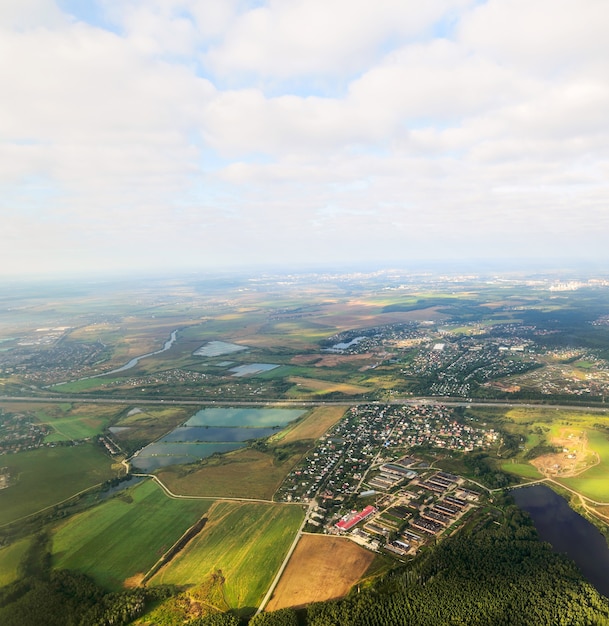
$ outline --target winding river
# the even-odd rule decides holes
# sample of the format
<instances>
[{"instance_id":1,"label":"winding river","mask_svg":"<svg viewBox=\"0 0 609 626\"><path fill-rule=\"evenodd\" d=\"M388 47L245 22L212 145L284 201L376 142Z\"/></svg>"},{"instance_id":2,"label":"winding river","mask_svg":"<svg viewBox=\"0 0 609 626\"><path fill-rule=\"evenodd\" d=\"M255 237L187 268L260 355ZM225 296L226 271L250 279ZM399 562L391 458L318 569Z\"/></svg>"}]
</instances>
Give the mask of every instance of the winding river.
<instances>
[{"instance_id":1,"label":"winding river","mask_svg":"<svg viewBox=\"0 0 609 626\"><path fill-rule=\"evenodd\" d=\"M148 357L159 354L168 350L171 348L177 337L177 329L172 332L168 341L166 341L162 349L136 357L132 359L127 363L119 368L90 377L93 378L118 373L133 368L141 360Z\"/></svg>"}]
</instances>

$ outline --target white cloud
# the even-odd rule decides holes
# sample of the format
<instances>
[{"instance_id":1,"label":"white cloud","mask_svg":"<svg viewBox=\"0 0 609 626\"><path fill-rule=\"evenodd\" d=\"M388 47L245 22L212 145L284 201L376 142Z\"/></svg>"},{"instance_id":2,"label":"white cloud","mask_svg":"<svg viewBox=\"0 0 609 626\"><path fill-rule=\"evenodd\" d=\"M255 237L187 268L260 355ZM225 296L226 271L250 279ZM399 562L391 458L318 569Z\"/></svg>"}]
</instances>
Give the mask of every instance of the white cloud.
<instances>
[{"instance_id":1,"label":"white cloud","mask_svg":"<svg viewBox=\"0 0 609 626\"><path fill-rule=\"evenodd\" d=\"M606 32L609 21L609 4L603 0L489 0L478 6L460 22L460 40L476 53L489 55L499 63L517 67L526 72L534 71L556 75L581 71L581 63L590 63L594 66L602 58L604 66L609 55L609 39Z\"/></svg>"},{"instance_id":2,"label":"white cloud","mask_svg":"<svg viewBox=\"0 0 609 626\"><path fill-rule=\"evenodd\" d=\"M249 72L264 76L272 75L284 78L314 74L329 75L357 72L371 64L388 38L417 39L449 12L469 4L468 0L428 0L422 3L415 0L378 0L373 3L368 0L272 0L266 4L243 13L234 21L223 42L208 53L207 60L216 73Z\"/></svg>"},{"instance_id":3,"label":"white cloud","mask_svg":"<svg viewBox=\"0 0 609 626\"><path fill-rule=\"evenodd\" d=\"M605 122L609 103L609 56L600 24L607 23L604 1L494 0L474 4L466 0L401 1L289 0L250 4L214 0L105 1L103 5L116 31L62 14L53 2L5 3L0 9L0 58L12 60L0 65L0 179L1 249L7 263L19 248L39 267L68 266L77 255L82 266L100 264L110 250L118 265L134 258L143 265L161 260L153 250L163 248L166 264L259 262L286 258L307 259L314 241L320 259L387 258L528 252L550 253L559 244L586 254L601 254L600 233L608 232L609 128ZM341 90L323 87L336 80ZM44 261L35 250L46 249Z\"/></svg>"},{"instance_id":4,"label":"white cloud","mask_svg":"<svg viewBox=\"0 0 609 626\"><path fill-rule=\"evenodd\" d=\"M68 23L68 17L62 13L53 0L3 0L0 4L0 30L6 30L10 29L20 31L40 27L60 27Z\"/></svg>"}]
</instances>

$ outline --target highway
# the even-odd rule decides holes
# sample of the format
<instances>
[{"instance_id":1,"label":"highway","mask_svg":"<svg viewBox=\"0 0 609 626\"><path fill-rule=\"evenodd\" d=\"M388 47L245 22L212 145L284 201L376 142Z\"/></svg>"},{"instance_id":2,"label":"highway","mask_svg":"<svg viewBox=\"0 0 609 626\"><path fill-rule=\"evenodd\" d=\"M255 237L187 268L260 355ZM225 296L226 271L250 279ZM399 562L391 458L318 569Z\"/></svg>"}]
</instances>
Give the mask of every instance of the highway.
<instances>
[{"instance_id":1,"label":"highway","mask_svg":"<svg viewBox=\"0 0 609 626\"><path fill-rule=\"evenodd\" d=\"M480 406L504 408L520 407L578 411L596 413L608 413L609 405L601 407L597 406L547 404L518 401L503 402L472 399L432 398L425 396L412 396L373 401L364 399L342 400L293 400L281 398L270 398L251 400L237 400L225 399L219 400L166 397L162 399L140 398L136 397L112 398L97 396L59 396L55 395L41 396L11 396L5 395L0 397L0 402L108 404L129 405L162 405L173 404L181 406L244 406L287 405L301 407L310 407L334 405L347 407L360 404L395 405L433 405L440 404L444 406L459 407Z\"/></svg>"}]
</instances>

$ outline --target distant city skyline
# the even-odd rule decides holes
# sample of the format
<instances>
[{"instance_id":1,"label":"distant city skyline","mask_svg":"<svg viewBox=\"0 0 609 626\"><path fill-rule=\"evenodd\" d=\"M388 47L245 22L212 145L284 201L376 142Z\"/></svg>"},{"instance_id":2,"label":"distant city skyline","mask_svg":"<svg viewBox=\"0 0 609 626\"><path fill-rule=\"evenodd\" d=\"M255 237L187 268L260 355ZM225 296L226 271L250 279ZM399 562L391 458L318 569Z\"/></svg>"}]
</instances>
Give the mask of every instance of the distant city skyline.
<instances>
[{"instance_id":1,"label":"distant city skyline","mask_svg":"<svg viewBox=\"0 0 609 626\"><path fill-rule=\"evenodd\" d=\"M6 0L0 4L0 80L3 96L0 100L0 275L50 276L59 274L212 271L224 268L261 268L473 265L551 267L601 266L609 260L609 79L609 4L593 0L308 0Z\"/></svg>"}]
</instances>

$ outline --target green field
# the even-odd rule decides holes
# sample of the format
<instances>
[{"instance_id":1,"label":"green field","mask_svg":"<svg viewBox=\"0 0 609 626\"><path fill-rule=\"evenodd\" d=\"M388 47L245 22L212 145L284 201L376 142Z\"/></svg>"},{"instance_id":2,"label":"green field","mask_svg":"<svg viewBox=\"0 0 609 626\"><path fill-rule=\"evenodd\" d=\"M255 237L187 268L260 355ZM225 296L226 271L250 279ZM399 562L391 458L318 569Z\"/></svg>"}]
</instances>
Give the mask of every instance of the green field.
<instances>
[{"instance_id":1,"label":"green field","mask_svg":"<svg viewBox=\"0 0 609 626\"><path fill-rule=\"evenodd\" d=\"M73 403L26 403L2 402L1 407L13 413L23 413L50 427L54 430L46 436L44 441L48 443L62 441L72 441L86 439L102 433L109 424L120 416L123 411L122 407L108 406L97 404Z\"/></svg>"},{"instance_id":2,"label":"green field","mask_svg":"<svg viewBox=\"0 0 609 626\"><path fill-rule=\"evenodd\" d=\"M103 377L99 378L91 378L54 385L51 389L59 393L74 393L101 388L121 380L120 378L110 378Z\"/></svg>"},{"instance_id":3,"label":"green field","mask_svg":"<svg viewBox=\"0 0 609 626\"><path fill-rule=\"evenodd\" d=\"M16 541L10 545L0 548L0 587L5 586L19 579L20 575L20 564L31 543L31 538L30 537Z\"/></svg>"},{"instance_id":4,"label":"green field","mask_svg":"<svg viewBox=\"0 0 609 626\"><path fill-rule=\"evenodd\" d=\"M537 479L543 478L536 468L531 465L524 463L510 463L509 462L501 464L501 470L505 472L519 476L524 478Z\"/></svg>"},{"instance_id":5,"label":"green field","mask_svg":"<svg viewBox=\"0 0 609 626\"><path fill-rule=\"evenodd\" d=\"M76 516L56 527L53 536L53 567L75 569L91 576L104 587L111 589L120 589L127 578L146 573L186 530L200 518L210 506L211 501L169 499L153 481L146 481L121 495Z\"/></svg>"},{"instance_id":6,"label":"green field","mask_svg":"<svg viewBox=\"0 0 609 626\"><path fill-rule=\"evenodd\" d=\"M209 510L209 522L200 534L167 566L152 579L152 584L197 584L220 569L225 580L224 595L229 606L247 613L253 611L260 603L288 550L303 517L303 511L300 506L251 503L218 502Z\"/></svg>"},{"instance_id":7,"label":"green field","mask_svg":"<svg viewBox=\"0 0 609 626\"><path fill-rule=\"evenodd\" d=\"M44 422L53 427L55 432L50 434L45 438L45 442L70 441L80 440L92 437L102 432L106 423L100 419L81 417L68 417L66 418L52 419Z\"/></svg>"},{"instance_id":8,"label":"green field","mask_svg":"<svg viewBox=\"0 0 609 626\"><path fill-rule=\"evenodd\" d=\"M609 437L605 433L595 430L587 430L588 444L589 448L598 454L600 458L600 463L592 467L576 477L558 479L559 482L589 498L601 502L609 502Z\"/></svg>"},{"instance_id":9,"label":"green field","mask_svg":"<svg viewBox=\"0 0 609 626\"><path fill-rule=\"evenodd\" d=\"M42 448L32 451L24 452L4 457L3 464L7 465L12 476L17 478L16 484L0 491L0 525L19 519L62 501L85 489L114 477L117 473L112 470L112 461L100 448L93 444L84 444L76 446L60 446L53 448Z\"/></svg>"}]
</instances>

